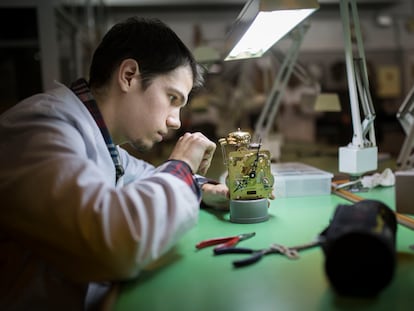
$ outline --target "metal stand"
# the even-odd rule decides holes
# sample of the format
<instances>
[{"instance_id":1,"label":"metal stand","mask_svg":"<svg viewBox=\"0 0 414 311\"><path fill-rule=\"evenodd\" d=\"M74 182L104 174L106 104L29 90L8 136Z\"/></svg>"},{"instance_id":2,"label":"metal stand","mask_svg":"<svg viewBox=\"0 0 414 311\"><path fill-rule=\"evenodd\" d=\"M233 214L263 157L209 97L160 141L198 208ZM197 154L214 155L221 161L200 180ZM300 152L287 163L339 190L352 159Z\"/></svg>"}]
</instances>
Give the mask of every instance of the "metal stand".
<instances>
[{"instance_id":1,"label":"metal stand","mask_svg":"<svg viewBox=\"0 0 414 311\"><path fill-rule=\"evenodd\" d=\"M339 148L339 171L350 174L354 176L360 176L366 172L376 170L378 154L375 138L374 124L375 114L369 89L369 85L364 51L357 8L355 0L340 0L340 7L341 18L343 26L347 75L349 91L353 130L352 142L348 146ZM357 52L357 57L353 56L351 25L350 19L351 17L356 42ZM364 118L361 123L361 117L360 104ZM351 9L352 15L350 13Z\"/></svg>"},{"instance_id":2,"label":"metal stand","mask_svg":"<svg viewBox=\"0 0 414 311\"><path fill-rule=\"evenodd\" d=\"M255 126L255 130L253 138L253 141L258 141L260 138L265 146L266 144L266 140L272 127L284 93L288 81L291 75L298 56L300 47L303 41L303 39L309 27L307 23L302 23L291 34L293 41L288 51L285 56L269 95L267 98L258 120Z\"/></svg>"}]
</instances>

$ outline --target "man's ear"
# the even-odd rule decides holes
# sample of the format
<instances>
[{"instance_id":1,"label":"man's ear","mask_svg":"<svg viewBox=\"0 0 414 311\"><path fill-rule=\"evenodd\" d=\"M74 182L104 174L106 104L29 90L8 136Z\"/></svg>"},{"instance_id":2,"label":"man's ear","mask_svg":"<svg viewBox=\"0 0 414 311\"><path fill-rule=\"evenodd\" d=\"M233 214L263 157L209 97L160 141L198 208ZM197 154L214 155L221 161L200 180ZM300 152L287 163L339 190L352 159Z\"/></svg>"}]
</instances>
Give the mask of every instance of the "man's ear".
<instances>
[{"instance_id":1,"label":"man's ear","mask_svg":"<svg viewBox=\"0 0 414 311\"><path fill-rule=\"evenodd\" d=\"M129 58L122 61L119 67L118 76L118 82L120 86L120 87L124 92L128 91L134 81L136 82L138 81L139 73L139 67L137 61L133 59Z\"/></svg>"}]
</instances>

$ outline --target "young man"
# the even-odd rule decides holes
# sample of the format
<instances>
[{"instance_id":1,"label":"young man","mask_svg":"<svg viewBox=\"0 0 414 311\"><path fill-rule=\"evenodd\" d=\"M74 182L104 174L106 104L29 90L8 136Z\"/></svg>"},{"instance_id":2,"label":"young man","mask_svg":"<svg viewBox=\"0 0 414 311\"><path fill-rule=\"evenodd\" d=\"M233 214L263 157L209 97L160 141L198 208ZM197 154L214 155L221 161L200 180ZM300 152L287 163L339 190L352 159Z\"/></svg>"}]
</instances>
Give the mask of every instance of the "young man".
<instances>
[{"instance_id":1,"label":"young man","mask_svg":"<svg viewBox=\"0 0 414 311\"><path fill-rule=\"evenodd\" d=\"M185 233L196 224L202 194L206 204L219 205L227 203L228 190L223 184L200 184L196 174L204 175L209 167L216 145L200 133L186 133L179 139L168 160L158 168L133 157L117 146L127 142L139 149L145 150L160 142L167 133L180 127L180 110L186 103L193 88L201 85L202 79L200 69L190 52L172 30L159 21L133 18L116 25L107 33L95 52L91 64L89 82L78 80L70 88L60 85L46 93L33 96L16 105L0 117L0 195L2 200L0 218L0 310L82 310L86 299L88 288L92 283L123 280L136 277L142 268L165 253Z\"/></svg>"}]
</instances>

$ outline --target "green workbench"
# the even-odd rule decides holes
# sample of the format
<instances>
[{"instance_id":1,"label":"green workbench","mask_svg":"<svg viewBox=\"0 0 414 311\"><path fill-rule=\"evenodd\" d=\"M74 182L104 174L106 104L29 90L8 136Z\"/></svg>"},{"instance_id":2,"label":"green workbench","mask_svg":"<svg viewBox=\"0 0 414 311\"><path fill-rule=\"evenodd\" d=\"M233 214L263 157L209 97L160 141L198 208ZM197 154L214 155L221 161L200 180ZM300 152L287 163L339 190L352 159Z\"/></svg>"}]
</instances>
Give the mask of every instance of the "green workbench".
<instances>
[{"instance_id":1,"label":"green workbench","mask_svg":"<svg viewBox=\"0 0 414 311\"><path fill-rule=\"evenodd\" d=\"M213 256L212 247L196 250L195 244L202 240L214 237L234 235L250 232L256 232L255 237L241 242L238 246L249 247L256 249L268 247L272 242L291 246L311 241L327 226L337 204L353 204L335 195L289 198L279 198L272 201L269 209L270 219L265 222L253 224L236 224L230 222L228 213L204 209L200 211L199 224L184 236L172 251L141 274L138 279L122 284L112 310L179 311L223 311L232 310L239 311L342 310L385 310L414 310L414 252L410 250L409 245L414 244L414 231L399 225L397 231L397 247L398 255L396 272L391 283L376 298L352 298L338 296L331 287L324 270L325 258L321 248L316 248L303 251L299 260L291 260L281 255L268 255L255 264L241 268L233 268L232 261L249 255L239 254ZM395 191L394 187L374 189L358 195L363 197L380 200L394 209Z\"/></svg>"}]
</instances>

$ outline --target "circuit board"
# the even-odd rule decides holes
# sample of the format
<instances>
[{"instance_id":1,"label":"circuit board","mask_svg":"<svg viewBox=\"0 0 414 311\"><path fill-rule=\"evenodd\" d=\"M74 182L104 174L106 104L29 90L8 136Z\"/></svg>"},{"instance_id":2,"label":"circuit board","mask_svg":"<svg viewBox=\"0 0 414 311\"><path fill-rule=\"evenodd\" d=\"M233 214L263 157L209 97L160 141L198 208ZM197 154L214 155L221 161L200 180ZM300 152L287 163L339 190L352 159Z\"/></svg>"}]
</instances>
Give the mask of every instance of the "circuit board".
<instances>
[{"instance_id":1,"label":"circuit board","mask_svg":"<svg viewBox=\"0 0 414 311\"><path fill-rule=\"evenodd\" d=\"M271 159L270 152L266 150L246 149L246 150L231 151L228 156L228 177L227 181L230 192L230 198L234 200L248 200L266 198L270 197L273 189L274 178L271 172Z\"/></svg>"}]
</instances>

